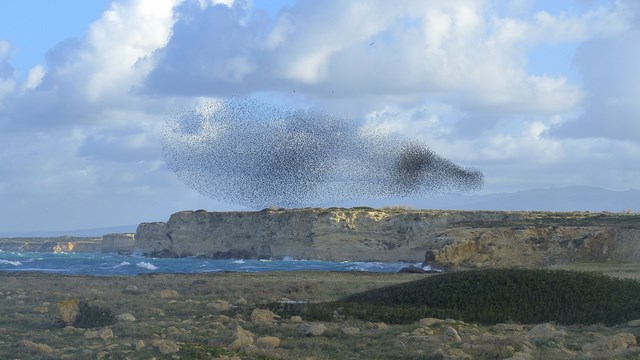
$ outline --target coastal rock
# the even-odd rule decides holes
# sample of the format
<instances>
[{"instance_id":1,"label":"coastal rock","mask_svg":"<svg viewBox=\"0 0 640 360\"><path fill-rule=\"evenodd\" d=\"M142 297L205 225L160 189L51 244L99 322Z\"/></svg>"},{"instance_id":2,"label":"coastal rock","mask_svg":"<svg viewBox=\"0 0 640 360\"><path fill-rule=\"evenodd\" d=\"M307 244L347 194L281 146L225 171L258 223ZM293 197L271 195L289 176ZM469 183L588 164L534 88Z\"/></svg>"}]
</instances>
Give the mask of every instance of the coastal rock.
<instances>
[{"instance_id":1,"label":"coastal rock","mask_svg":"<svg viewBox=\"0 0 640 360\"><path fill-rule=\"evenodd\" d=\"M58 318L61 323L66 326L72 325L75 321L79 315L80 311L79 307L79 303L80 303L78 299L71 299L67 300L63 300L57 303L58 314Z\"/></svg>"}]
</instances>

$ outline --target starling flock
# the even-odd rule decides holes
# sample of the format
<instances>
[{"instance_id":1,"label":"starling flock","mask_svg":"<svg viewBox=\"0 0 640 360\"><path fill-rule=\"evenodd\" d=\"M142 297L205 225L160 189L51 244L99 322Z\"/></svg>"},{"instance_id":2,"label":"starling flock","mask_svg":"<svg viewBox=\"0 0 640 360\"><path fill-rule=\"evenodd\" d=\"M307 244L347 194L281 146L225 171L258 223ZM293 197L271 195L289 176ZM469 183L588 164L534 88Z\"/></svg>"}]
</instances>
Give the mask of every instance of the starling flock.
<instances>
[{"instance_id":1,"label":"starling flock","mask_svg":"<svg viewBox=\"0 0 640 360\"><path fill-rule=\"evenodd\" d=\"M363 199L409 197L450 192L465 192L482 188L484 176L478 171L461 167L439 156L422 144L394 135L360 126L355 122L318 112L302 110L294 110L248 98L231 98L217 102L211 102L170 117L161 136L165 162L187 186L210 198L258 209L268 207L295 207L314 206L338 201Z\"/></svg>"}]
</instances>

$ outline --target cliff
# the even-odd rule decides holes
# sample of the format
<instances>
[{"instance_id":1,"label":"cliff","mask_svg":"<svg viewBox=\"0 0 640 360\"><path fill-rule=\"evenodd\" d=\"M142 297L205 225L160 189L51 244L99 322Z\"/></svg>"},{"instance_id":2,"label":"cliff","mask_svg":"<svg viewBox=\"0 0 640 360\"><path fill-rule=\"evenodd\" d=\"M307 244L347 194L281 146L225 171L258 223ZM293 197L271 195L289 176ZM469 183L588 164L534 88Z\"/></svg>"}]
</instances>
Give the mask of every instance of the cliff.
<instances>
[{"instance_id":1,"label":"cliff","mask_svg":"<svg viewBox=\"0 0 640 360\"><path fill-rule=\"evenodd\" d=\"M135 245L135 238L134 234L128 233L112 233L104 235L102 238L101 251L103 253L114 253L127 254L131 253L134 249Z\"/></svg>"},{"instance_id":2,"label":"cliff","mask_svg":"<svg viewBox=\"0 0 640 360\"><path fill-rule=\"evenodd\" d=\"M7 238L0 238L0 250L5 251L28 252L70 252L91 253L100 252L102 239L99 237L79 237L61 236L59 237L29 237Z\"/></svg>"},{"instance_id":3,"label":"cliff","mask_svg":"<svg viewBox=\"0 0 640 360\"><path fill-rule=\"evenodd\" d=\"M454 268L467 268L509 266L524 266L531 267L578 262L634 262L640 260L640 215L592 213L501 212L497 211L442 211L358 208L346 209L317 209L265 210L258 212L226 212L186 211L173 214L168 222L142 223L137 230L134 251L153 256L200 256L210 258L281 258L286 257L340 261L394 261L425 262L439 266Z\"/></svg>"}]
</instances>

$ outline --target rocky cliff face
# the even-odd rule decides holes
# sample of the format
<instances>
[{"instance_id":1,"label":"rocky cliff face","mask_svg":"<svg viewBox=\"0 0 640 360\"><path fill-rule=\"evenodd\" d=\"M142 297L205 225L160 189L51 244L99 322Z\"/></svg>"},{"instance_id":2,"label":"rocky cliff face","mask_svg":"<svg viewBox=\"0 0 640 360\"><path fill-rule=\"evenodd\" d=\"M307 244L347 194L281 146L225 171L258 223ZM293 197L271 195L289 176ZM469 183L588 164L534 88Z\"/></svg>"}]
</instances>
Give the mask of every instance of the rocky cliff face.
<instances>
[{"instance_id":1,"label":"rocky cliff face","mask_svg":"<svg viewBox=\"0 0 640 360\"><path fill-rule=\"evenodd\" d=\"M630 215L591 213L568 213L461 211L391 210L363 208L343 209L322 209L265 210L258 212L226 212L186 211L173 214L167 223L142 223L136 232L135 251L154 256L201 256L209 258L281 258L286 257L340 261L392 261L425 262L447 267L542 266L564 263L614 261L627 262L640 260L640 215Z\"/></svg>"},{"instance_id":2,"label":"rocky cliff face","mask_svg":"<svg viewBox=\"0 0 640 360\"><path fill-rule=\"evenodd\" d=\"M127 233L110 233L112 234L107 234L102 237L101 250L102 253L114 253L127 254L131 253L134 249L135 245L135 234Z\"/></svg>"}]
</instances>

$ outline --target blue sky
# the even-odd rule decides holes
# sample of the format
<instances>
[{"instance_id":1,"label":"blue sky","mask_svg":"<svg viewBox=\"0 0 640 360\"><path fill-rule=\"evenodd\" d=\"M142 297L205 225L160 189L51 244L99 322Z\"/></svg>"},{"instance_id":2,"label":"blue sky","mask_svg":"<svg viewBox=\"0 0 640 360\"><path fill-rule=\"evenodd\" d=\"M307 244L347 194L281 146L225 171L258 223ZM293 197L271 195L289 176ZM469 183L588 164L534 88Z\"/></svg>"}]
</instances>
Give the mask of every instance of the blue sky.
<instances>
[{"instance_id":1,"label":"blue sky","mask_svg":"<svg viewBox=\"0 0 640 360\"><path fill-rule=\"evenodd\" d=\"M0 6L0 197L0 231L47 230L99 227L166 219L171 212L187 209L230 210L244 207L204 197L184 186L164 164L159 138L165 119L176 111L231 94L254 96L342 116L425 143L438 154L456 163L481 170L486 175L483 194L580 185L616 190L640 189L640 81L640 4L633 0L550 0L336 1L143 0L55 1L1 1Z\"/></svg>"}]
</instances>

